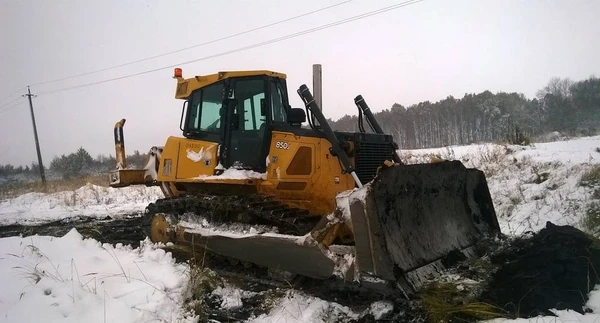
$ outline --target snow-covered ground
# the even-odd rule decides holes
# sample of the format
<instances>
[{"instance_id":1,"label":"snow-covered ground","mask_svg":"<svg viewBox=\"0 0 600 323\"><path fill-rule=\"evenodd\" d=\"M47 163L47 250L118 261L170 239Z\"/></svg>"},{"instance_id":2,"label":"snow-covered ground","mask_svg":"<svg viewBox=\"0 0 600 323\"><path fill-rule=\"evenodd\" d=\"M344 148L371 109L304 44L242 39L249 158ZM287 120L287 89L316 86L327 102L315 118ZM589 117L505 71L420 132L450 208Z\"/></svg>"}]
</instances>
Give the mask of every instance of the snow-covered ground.
<instances>
[{"instance_id":1,"label":"snow-covered ground","mask_svg":"<svg viewBox=\"0 0 600 323\"><path fill-rule=\"evenodd\" d=\"M146 241L137 249L104 245L92 240L82 240L77 232L73 231L63 238L37 237L0 239L0 321L21 322L43 320L80 321L194 321L180 307L185 296L188 267L183 264L175 264L170 256ZM458 159L485 172L493 201L504 233L518 236L526 231L537 231L545 226L546 221L579 227L593 193L591 188L580 185L581 175L600 162L600 136L555 142L534 144L526 147L509 145L481 144L446 148L400 151L402 158L410 163L441 159ZM88 185L75 191L50 194L32 193L0 202L0 224L37 222L82 215L103 217L142 212L147 204L163 196L158 188L132 187L117 190ZM289 289L268 313L249 319L253 322L324 322L355 318L361 315L344 306ZM542 317L529 320L497 320L493 322L564 322L571 321L592 322L600 319L600 290L590 292L589 308L595 312L583 315L570 311L556 311L558 317ZM222 298L221 306L225 308L240 306L249 292L228 286L218 288L212 292ZM368 310L376 317L383 317L392 310L392 304L377 301Z\"/></svg>"},{"instance_id":2,"label":"snow-covered ground","mask_svg":"<svg viewBox=\"0 0 600 323\"><path fill-rule=\"evenodd\" d=\"M25 238L13 237L0 239L0 322L194 322L194 317L184 312L182 305L188 281L188 266L176 263L170 255L147 240L138 248L102 244L90 239L85 239L74 229L61 238L33 236Z\"/></svg>"},{"instance_id":3,"label":"snow-covered ground","mask_svg":"<svg viewBox=\"0 0 600 323\"><path fill-rule=\"evenodd\" d=\"M15 224L31 224L78 216L103 217L142 213L147 205L164 196L157 186L152 187L140 186L132 186L118 189L88 184L74 191L66 191L48 194L40 193L29 193L10 199L0 201L0 225Z\"/></svg>"}]
</instances>

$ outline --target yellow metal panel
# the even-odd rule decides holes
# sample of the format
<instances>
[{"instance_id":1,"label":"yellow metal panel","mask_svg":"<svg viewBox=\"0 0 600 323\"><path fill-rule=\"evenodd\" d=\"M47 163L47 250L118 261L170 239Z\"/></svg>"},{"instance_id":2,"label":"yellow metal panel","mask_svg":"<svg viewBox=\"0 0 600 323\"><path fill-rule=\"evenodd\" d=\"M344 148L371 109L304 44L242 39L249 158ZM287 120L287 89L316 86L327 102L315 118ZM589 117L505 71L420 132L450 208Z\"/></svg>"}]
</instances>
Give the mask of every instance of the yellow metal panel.
<instances>
[{"instance_id":1,"label":"yellow metal panel","mask_svg":"<svg viewBox=\"0 0 600 323\"><path fill-rule=\"evenodd\" d=\"M218 163L217 158L217 144L212 142L176 137L169 137L161 155L160 165L158 172L158 180L169 182L181 181L183 179L192 179L204 175L209 176L214 174L214 170Z\"/></svg>"},{"instance_id":2,"label":"yellow metal panel","mask_svg":"<svg viewBox=\"0 0 600 323\"><path fill-rule=\"evenodd\" d=\"M177 86L175 96L176 99L187 99L193 91L217 82L224 79L231 78L240 77L257 76L262 75L284 79L286 79L286 74L264 70L256 70L254 71L227 71L214 74L200 76L196 76L192 78L185 79L181 77L177 77Z\"/></svg>"},{"instance_id":3,"label":"yellow metal panel","mask_svg":"<svg viewBox=\"0 0 600 323\"><path fill-rule=\"evenodd\" d=\"M213 142L209 142L197 140L183 139L179 141L179 145L177 169L176 179L193 179L202 176L212 176L218 163L217 158L217 154L218 144Z\"/></svg>"},{"instance_id":4,"label":"yellow metal panel","mask_svg":"<svg viewBox=\"0 0 600 323\"><path fill-rule=\"evenodd\" d=\"M349 174L342 174L340 165L336 157L331 156L329 152L330 144L325 138L319 138L298 136L292 133L280 132L273 132L269 156L269 164L267 168L267 180L262 182L259 187L259 193L272 196L288 205L308 209L311 214L320 215L329 214L335 210L335 196L340 192L354 188L354 182ZM306 175L290 175L285 171L295 157L296 153L302 147L312 148L310 174ZM298 187L302 184L287 184L281 185L281 183L308 183L303 190L291 190L285 188Z\"/></svg>"},{"instance_id":5,"label":"yellow metal panel","mask_svg":"<svg viewBox=\"0 0 600 323\"><path fill-rule=\"evenodd\" d=\"M159 166L157 177L158 181L165 182L170 182L175 181L176 166L178 160L179 142L182 138L171 136L167 138L167 141L162 151ZM168 168L166 172L165 165L168 161Z\"/></svg>"}]
</instances>

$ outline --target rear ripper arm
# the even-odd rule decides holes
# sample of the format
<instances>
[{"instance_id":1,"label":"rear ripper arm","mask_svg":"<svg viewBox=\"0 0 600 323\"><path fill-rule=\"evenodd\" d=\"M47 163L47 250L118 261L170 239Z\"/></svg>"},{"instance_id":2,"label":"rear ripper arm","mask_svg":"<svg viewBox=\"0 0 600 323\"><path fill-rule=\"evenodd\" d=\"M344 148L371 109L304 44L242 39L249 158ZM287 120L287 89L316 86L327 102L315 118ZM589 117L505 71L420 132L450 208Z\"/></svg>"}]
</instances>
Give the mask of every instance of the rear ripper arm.
<instances>
[{"instance_id":1,"label":"rear ripper arm","mask_svg":"<svg viewBox=\"0 0 600 323\"><path fill-rule=\"evenodd\" d=\"M150 149L146 165L143 169L128 169L127 165L124 141L123 129L126 119L122 119L114 125L114 132L116 156L116 170L111 171L109 174L109 185L112 187L123 187L131 185L137 185L142 184L148 186L160 185L157 181L157 174L162 147L155 146Z\"/></svg>"}]
</instances>

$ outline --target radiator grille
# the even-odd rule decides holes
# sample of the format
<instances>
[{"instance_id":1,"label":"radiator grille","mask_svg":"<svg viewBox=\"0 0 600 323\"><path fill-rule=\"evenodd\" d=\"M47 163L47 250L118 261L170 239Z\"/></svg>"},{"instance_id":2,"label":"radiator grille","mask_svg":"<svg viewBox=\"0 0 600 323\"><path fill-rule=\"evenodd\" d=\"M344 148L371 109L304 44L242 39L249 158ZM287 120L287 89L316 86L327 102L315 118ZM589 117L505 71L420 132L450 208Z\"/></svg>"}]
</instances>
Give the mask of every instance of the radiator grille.
<instances>
[{"instance_id":1,"label":"radiator grille","mask_svg":"<svg viewBox=\"0 0 600 323\"><path fill-rule=\"evenodd\" d=\"M383 165L385 160L393 160L393 146L388 142L359 142L357 145L357 149L355 157L355 167L357 175L362 183L364 184L372 180L376 174L377 168Z\"/></svg>"}]
</instances>

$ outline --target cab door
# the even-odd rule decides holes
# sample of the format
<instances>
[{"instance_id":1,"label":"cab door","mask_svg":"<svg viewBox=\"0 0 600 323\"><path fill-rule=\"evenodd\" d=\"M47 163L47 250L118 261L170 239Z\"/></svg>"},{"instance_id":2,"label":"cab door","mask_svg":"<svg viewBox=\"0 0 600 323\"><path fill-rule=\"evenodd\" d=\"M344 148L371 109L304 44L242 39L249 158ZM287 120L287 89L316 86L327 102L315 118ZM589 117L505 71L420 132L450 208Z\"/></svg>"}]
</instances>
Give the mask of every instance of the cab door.
<instances>
[{"instance_id":1,"label":"cab door","mask_svg":"<svg viewBox=\"0 0 600 323\"><path fill-rule=\"evenodd\" d=\"M267 99L267 78L263 77L250 77L246 78L240 78L232 80L229 95L227 102L228 108L228 135L226 139L227 145L227 155L226 159L229 167L248 169L254 170L258 172L263 172L266 168L266 148L270 142L270 135L268 117L268 113L269 103Z\"/></svg>"}]
</instances>

